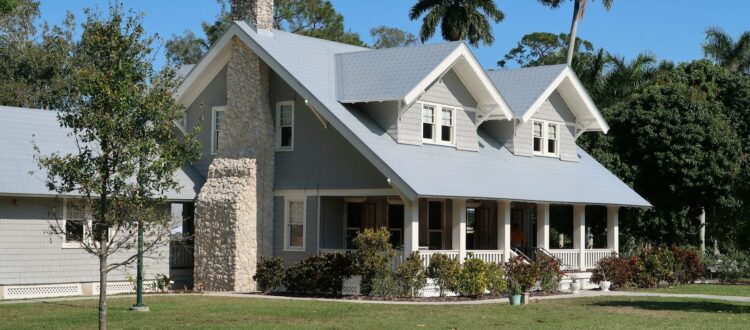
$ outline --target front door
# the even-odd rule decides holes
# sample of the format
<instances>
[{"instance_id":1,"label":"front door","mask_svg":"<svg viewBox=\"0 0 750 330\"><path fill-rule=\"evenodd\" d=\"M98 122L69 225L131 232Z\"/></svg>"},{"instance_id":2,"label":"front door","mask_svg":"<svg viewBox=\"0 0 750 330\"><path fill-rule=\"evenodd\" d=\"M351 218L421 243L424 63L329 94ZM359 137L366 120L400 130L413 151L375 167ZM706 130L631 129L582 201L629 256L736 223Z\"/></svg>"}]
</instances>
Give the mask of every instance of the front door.
<instances>
[{"instance_id":1,"label":"front door","mask_svg":"<svg viewBox=\"0 0 750 330\"><path fill-rule=\"evenodd\" d=\"M515 248L523 250L526 245L526 241L524 231L524 210L521 208L512 208L511 211L511 248Z\"/></svg>"}]
</instances>

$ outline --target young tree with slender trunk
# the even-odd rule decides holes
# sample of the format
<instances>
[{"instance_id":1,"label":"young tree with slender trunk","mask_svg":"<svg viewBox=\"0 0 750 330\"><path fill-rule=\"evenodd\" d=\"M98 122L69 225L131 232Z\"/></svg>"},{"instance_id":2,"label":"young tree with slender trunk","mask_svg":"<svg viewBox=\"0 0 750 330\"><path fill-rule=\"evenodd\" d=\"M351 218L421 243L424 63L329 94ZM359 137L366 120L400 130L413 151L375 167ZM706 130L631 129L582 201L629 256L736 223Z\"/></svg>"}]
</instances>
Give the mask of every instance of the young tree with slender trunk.
<instances>
[{"instance_id":1,"label":"young tree with slender trunk","mask_svg":"<svg viewBox=\"0 0 750 330\"><path fill-rule=\"evenodd\" d=\"M61 126L70 130L70 135L76 140L77 152L37 155L39 167L46 172L48 188L62 195L77 196L67 200L67 207L77 209L82 219L80 246L99 260L100 291L99 298L99 329L105 329L107 324L107 274L117 268L133 263L139 257L135 250L139 221L144 227L143 251L147 252L165 244L169 233L169 213L164 201L165 192L180 189L174 175L180 167L198 156L198 146L194 131L183 136L175 130L175 123L181 116L182 108L174 101L173 92L177 85L175 71L169 67L159 72L154 71L153 37L147 36L142 26L142 16L123 10L122 4L111 4L109 14L105 17L87 8L82 36L73 49L69 71L70 85L65 99L67 105L61 109L58 116ZM66 225L66 220L50 224L54 233L65 235L74 227Z\"/></svg>"},{"instance_id":2,"label":"young tree with slender trunk","mask_svg":"<svg viewBox=\"0 0 750 330\"><path fill-rule=\"evenodd\" d=\"M575 43L577 32L578 22L583 19L587 5L588 0L572 0L574 5L570 31L569 36L570 36L569 40L567 56L567 64L571 67L575 49ZM538 0L541 4L555 9L560 7L565 0ZM614 0L601 0L606 10L610 11Z\"/></svg>"}]
</instances>

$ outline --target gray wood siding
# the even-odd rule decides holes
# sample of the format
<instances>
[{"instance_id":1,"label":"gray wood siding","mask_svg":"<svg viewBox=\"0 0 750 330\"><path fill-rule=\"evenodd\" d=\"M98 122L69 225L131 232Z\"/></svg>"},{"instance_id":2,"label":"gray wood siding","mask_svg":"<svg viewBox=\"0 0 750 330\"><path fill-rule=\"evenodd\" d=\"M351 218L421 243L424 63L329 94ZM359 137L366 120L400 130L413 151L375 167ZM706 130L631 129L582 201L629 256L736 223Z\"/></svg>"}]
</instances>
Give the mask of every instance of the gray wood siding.
<instances>
[{"instance_id":1,"label":"gray wood siding","mask_svg":"<svg viewBox=\"0 0 750 330\"><path fill-rule=\"evenodd\" d=\"M558 122L563 124L560 128L560 139L559 143L560 153L560 159L568 161L578 161L578 157L576 152L575 135L575 124L576 120L575 116L566 104L559 93L555 90L533 115L532 119L537 119ZM532 120L530 120L525 123L520 123L516 128L511 149L515 155L522 156L532 156Z\"/></svg>"},{"instance_id":2,"label":"gray wood siding","mask_svg":"<svg viewBox=\"0 0 750 330\"><path fill-rule=\"evenodd\" d=\"M284 251L285 240L284 215L284 208L285 198L281 196L275 196L273 200L274 235L273 246L273 255L279 257L283 258L285 264L288 266L300 261L308 256L317 254L318 240L318 196L306 196L305 238L305 251Z\"/></svg>"},{"instance_id":3,"label":"gray wood siding","mask_svg":"<svg viewBox=\"0 0 750 330\"><path fill-rule=\"evenodd\" d=\"M294 114L293 151L278 151L275 155L275 168L274 189L362 189L389 188L385 177L333 127L325 128L312 110L305 105L304 100L277 75L272 73L270 83L270 101L274 117L277 102L294 100Z\"/></svg>"},{"instance_id":4,"label":"gray wood siding","mask_svg":"<svg viewBox=\"0 0 750 330\"><path fill-rule=\"evenodd\" d=\"M320 235L320 248L339 249L343 249L345 237L344 228L344 218L346 203L342 197L321 197L321 214L320 226L321 230Z\"/></svg>"},{"instance_id":5,"label":"gray wood siding","mask_svg":"<svg viewBox=\"0 0 750 330\"><path fill-rule=\"evenodd\" d=\"M357 107L363 111L392 137L396 140L398 140L397 134L398 130L397 118L398 116L398 102L392 101L387 101L383 102L374 102L357 104Z\"/></svg>"},{"instance_id":6,"label":"gray wood siding","mask_svg":"<svg viewBox=\"0 0 750 330\"><path fill-rule=\"evenodd\" d=\"M500 120L491 120L483 123L478 129L487 134L506 148L511 152L513 151L514 133L514 121Z\"/></svg>"},{"instance_id":7,"label":"gray wood siding","mask_svg":"<svg viewBox=\"0 0 750 330\"><path fill-rule=\"evenodd\" d=\"M199 124L202 128L198 138L202 148L200 159L193 163L194 168L205 178L208 172L208 168L214 157L211 153L212 115L212 107L219 106L225 106L227 102L226 91L226 73L227 69L225 66L207 86L189 107L186 108L187 116L187 124L190 129Z\"/></svg>"},{"instance_id":8,"label":"gray wood siding","mask_svg":"<svg viewBox=\"0 0 750 330\"><path fill-rule=\"evenodd\" d=\"M0 285L41 284L95 282L99 281L98 258L79 248L62 248L62 235L51 234L50 225L62 216L53 214L53 209L60 213L62 209L60 201L53 198L0 197ZM150 280L155 278L155 274L169 274L169 248L167 243L150 252L145 259L145 278ZM108 281L126 281L129 274L135 276L135 265L119 268L109 273ZM110 257L112 261L123 260L126 255L126 251Z\"/></svg>"},{"instance_id":9,"label":"gray wood siding","mask_svg":"<svg viewBox=\"0 0 750 330\"><path fill-rule=\"evenodd\" d=\"M475 115L472 110L477 109L477 103L458 77L453 71L449 71L442 79L432 84L419 99L406 110L398 122L398 143L422 145L422 102L458 107L463 109L456 112L455 135L456 148L462 150L479 151L475 120Z\"/></svg>"}]
</instances>

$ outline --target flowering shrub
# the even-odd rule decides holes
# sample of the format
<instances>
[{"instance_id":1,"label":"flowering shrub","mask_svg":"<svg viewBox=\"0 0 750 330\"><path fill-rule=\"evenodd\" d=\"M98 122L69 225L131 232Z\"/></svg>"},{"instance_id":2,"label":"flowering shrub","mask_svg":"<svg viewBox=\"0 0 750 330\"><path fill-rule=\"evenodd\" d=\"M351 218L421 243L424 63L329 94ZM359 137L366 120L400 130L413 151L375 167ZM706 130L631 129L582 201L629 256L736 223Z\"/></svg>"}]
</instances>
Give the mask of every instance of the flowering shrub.
<instances>
[{"instance_id":1,"label":"flowering shrub","mask_svg":"<svg viewBox=\"0 0 750 330\"><path fill-rule=\"evenodd\" d=\"M598 260L596 269L593 272L591 279L592 283L598 284L603 281L610 281L613 287L620 288L629 287L633 285L633 272L631 266L631 259L618 256L612 256Z\"/></svg>"},{"instance_id":2,"label":"flowering shrub","mask_svg":"<svg viewBox=\"0 0 750 330\"><path fill-rule=\"evenodd\" d=\"M673 271L676 281L681 284L692 283L699 278L704 275L704 269L699 252L693 248L684 248L673 246L670 250L674 257L674 269Z\"/></svg>"},{"instance_id":3,"label":"flowering shrub","mask_svg":"<svg viewBox=\"0 0 750 330\"><path fill-rule=\"evenodd\" d=\"M507 285L511 292L511 294L515 294L527 292L536 284L540 277L540 270L537 263L529 263L521 256L515 256L505 264ZM515 291L520 290L520 293Z\"/></svg>"}]
</instances>

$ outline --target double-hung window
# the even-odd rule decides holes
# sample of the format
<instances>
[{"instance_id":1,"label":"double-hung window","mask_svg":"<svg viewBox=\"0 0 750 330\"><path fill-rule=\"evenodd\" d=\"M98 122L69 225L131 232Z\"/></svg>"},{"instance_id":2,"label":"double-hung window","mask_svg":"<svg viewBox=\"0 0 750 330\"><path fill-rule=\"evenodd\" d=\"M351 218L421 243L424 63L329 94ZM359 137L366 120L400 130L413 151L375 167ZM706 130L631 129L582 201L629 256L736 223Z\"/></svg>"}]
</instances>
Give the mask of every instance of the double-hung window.
<instances>
[{"instance_id":1,"label":"double-hung window","mask_svg":"<svg viewBox=\"0 0 750 330\"><path fill-rule=\"evenodd\" d=\"M93 240L100 241L101 238L108 239L111 232L106 224L98 220L94 220L89 209L83 202L67 199L64 200L63 215L63 223L62 228L64 231L62 248L81 248L84 243L89 243Z\"/></svg>"},{"instance_id":2,"label":"double-hung window","mask_svg":"<svg viewBox=\"0 0 750 330\"><path fill-rule=\"evenodd\" d=\"M284 101L276 103L276 150L281 151L288 151L293 150L294 136L294 101Z\"/></svg>"},{"instance_id":3,"label":"double-hung window","mask_svg":"<svg viewBox=\"0 0 750 330\"><path fill-rule=\"evenodd\" d=\"M285 250L298 251L305 251L305 197L297 197L295 198L287 198L285 204Z\"/></svg>"},{"instance_id":4,"label":"double-hung window","mask_svg":"<svg viewBox=\"0 0 750 330\"><path fill-rule=\"evenodd\" d=\"M225 108L224 106L212 107L212 131L211 142L212 140L211 149L211 153L216 154L219 150L221 146L219 137L222 125L222 121L224 116Z\"/></svg>"},{"instance_id":5,"label":"double-hung window","mask_svg":"<svg viewBox=\"0 0 750 330\"><path fill-rule=\"evenodd\" d=\"M558 123L536 120L532 122L532 136L533 140L532 142L533 152L535 155L550 156L559 156L560 124Z\"/></svg>"},{"instance_id":6,"label":"double-hung window","mask_svg":"<svg viewBox=\"0 0 750 330\"><path fill-rule=\"evenodd\" d=\"M431 104L422 104L422 137L424 143L445 144L451 145L454 144L455 128L456 108L444 106L440 106Z\"/></svg>"}]
</instances>

